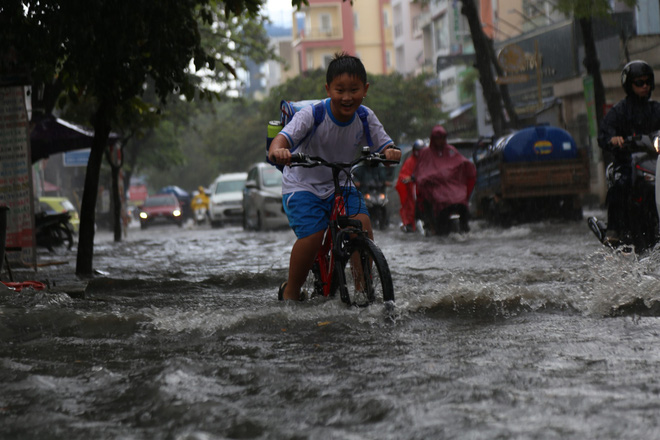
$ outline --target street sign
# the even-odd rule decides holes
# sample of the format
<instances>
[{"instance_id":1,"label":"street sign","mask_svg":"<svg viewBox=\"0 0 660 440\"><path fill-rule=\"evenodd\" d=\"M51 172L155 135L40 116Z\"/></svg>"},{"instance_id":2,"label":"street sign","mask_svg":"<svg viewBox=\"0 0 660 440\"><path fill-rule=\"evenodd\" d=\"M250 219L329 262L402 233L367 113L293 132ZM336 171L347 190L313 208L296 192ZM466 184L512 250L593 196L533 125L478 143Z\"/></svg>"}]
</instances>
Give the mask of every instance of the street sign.
<instances>
[{"instance_id":1,"label":"street sign","mask_svg":"<svg viewBox=\"0 0 660 440\"><path fill-rule=\"evenodd\" d=\"M81 150L77 150L65 152L63 156L63 165L68 167L77 166L85 166L87 165L90 153L90 149L83 149Z\"/></svg>"},{"instance_id":2,"label":"street sign","mask_svg":"<svg viewBox=\"0 0 660 440\"><path fill-rule=\"evenodd\" d=\"M526 55L523 49L519 46L515 44L508 44L501 49L497 57L499 65L508 73L523 71L527 66L526 61Z\"/></svg>"},{"instance_id":3,"label":"street sign","mask_svg":"<svg viewBox=\"0 0 660 440\"><path fill-rule=\"evenodd\" d=\"M508 75L501 77L497 77L495 81L496 81L497 84L504 84L521 83L526 82L530 80L530 78L529 74L516 74L514 75Z\"/></svg>"}]
</instances>

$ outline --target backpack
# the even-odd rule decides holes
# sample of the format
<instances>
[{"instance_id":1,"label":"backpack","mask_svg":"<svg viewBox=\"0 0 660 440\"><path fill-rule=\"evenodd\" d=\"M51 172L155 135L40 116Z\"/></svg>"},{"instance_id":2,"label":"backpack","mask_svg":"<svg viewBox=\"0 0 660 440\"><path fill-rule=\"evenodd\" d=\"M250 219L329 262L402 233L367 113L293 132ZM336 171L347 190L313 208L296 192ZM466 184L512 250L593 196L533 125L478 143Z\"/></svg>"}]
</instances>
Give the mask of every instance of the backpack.
<instances>
[{"instance_id":1,"label":"backpack","mask_svg":"<svg viewBox=\"0 0 660 440\"><path fill-rule=\"evenodd\" d=\"M270 121L268 125L266 152L266 161L270 164L276 166L281 172L284 166L272 164L268 158L268 153L271 143L274 138L291 120L296 113L306 106L313 105L314 124L312 130L296 145L290 150L293 152L304 142L313 135L316 129L325 118L325 104L324 100L314 100L292 101L282 100L280 106L280 120ZM370 135L368 120L367 121L368 113L364 106L360 105L357 111L358 116L362 122L365 135L369 147L373 147L373 142Z\"/></svg>"}]
</instances>

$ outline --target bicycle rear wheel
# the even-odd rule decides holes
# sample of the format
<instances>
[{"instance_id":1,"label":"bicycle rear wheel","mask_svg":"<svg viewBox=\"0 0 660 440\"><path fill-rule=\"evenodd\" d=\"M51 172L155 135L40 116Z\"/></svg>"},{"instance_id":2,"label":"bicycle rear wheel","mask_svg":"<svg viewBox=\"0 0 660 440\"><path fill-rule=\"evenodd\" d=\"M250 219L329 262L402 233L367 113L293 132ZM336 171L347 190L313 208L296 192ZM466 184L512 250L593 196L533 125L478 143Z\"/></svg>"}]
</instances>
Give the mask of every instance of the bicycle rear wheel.
<instances>
[{"instance_id":1,"label":"bicycle rear wheel","mask_svg":"<svg viewBox=\"0 0 660 440\"><path fill-rule=\"evenodd\" d=\"M342 300L352 305L361 306L366 306L382 298L383 302L394 301L393 286L389 266L382 252L373 241L363 236L358 236L349 240L346 247L347 259L340 262L339 270L343 270L344 286L339 285Z\"/></svg>"}]
</instances>

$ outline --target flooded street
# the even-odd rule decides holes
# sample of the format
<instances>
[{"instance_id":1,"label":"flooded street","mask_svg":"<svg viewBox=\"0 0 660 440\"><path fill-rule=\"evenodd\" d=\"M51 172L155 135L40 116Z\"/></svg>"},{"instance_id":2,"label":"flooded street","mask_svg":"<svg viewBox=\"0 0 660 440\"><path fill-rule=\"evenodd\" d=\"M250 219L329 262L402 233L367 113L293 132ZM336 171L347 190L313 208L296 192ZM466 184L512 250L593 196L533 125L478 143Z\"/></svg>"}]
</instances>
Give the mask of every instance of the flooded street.
<instances>
[{"instance_id":1,"label":"flooded street","mask_svg":"<svg viewBox=\"0 0 660 440\"><path fill-rule=\"evenodd\" d=\"M467 236L428 237L400 232L396 227L376 234L376 241L389 261L394 283L397 308L389 315L381 303L362 309L347 308L339 299L293 304L276 301L277 287L285 279L294 235L288 230L262 233L246 232L236 226L224 228L165 226L130 230L124 243L114 243L109 232L97 233L94 267L103 273L88 284L84 298L70 297L62 280L56 292L0 291L0 438L109 439L509 439L592 439L657 438L660 428L660 254L638 259L608 252L581 223L544 222L499 229L477 221ZM41 267L35 278L60 279L62 272L74 272L75 249L69 266Z\"/></svg>"}]
</instances>

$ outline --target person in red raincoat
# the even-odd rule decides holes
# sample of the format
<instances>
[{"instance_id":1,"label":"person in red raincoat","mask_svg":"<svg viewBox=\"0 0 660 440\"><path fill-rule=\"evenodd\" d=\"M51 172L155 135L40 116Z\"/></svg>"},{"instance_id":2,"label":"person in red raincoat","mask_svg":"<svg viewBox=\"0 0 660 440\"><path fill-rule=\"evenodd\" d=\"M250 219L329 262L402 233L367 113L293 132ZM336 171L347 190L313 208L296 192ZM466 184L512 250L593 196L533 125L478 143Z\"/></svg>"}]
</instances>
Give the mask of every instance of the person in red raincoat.
<instances>
[{"instance_id":1,"label":"person in red raincoat","mask_svg":"<svg viewBox=\"0 0 660 440\"><path fill-rule=\"evenodd\" d=\"M429 148L426 148L420 152L415 171L417 194L417 207L419 216L424 221L426 228L436 233L445 233L448 226L450 213L458 213L461 217L461 232L468 232L468 203L476 181L476 169L473 163L468 160L453 146L447 143L447 131L440 125L436 125L432 130Z\"/></svg>"},{"instance_id":2,"label":"person in red raincoat","mask_svg":"<svg viewBox=\"0 0 660 440\"><path fill-rule=\"evenodd\" d=\"M411 232L415 231L415 210L416 198L414 178L413 174L417 165L419 153L425 146L424 142L420 138L413 143L412 149L412 153L401 167L395 188L399 195L401 203L400 214L402 222L402 230L405 232Z\"/></svg>"}]
</instances>

